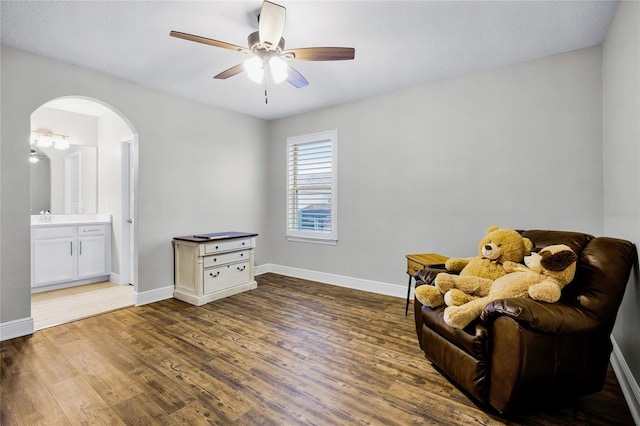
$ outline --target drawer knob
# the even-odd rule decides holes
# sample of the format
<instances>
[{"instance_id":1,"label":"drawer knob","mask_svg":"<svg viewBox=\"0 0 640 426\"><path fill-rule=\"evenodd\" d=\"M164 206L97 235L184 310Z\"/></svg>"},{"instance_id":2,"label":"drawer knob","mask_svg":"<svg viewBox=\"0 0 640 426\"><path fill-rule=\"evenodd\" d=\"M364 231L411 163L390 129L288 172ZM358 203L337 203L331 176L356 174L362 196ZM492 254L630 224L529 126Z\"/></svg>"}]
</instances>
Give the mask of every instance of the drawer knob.
<instances>
[{"instance_id":1,"label":"drawer knob","mask_svg":"<svg viewBox=\"0 0 640 426\"><path fill-rule=\"evenodd\" d=\"M216 250L220 247L216 245L215 248Z\"/></svg>"},{"instance_id":2,"label":"drawer knob","mask_svg":"<svg viewBox=\"0 0 640 426\"><path fill-rule=\"evenodd\" d=\"M217 271L214 276L213 272L208 274L213 278L215 278L219 276L220 275L220 271Z\"/></svg>"},{"instance_id":3,"label":"drawer knob","mask_svg":"<svg viewBox=\"0 0 640 426\"><path fill-rule=\"evenodd\" d=\"M241 252L240 257L243 257L244 255L244 253L242 253Z\"/></svg>"}]
</instances>

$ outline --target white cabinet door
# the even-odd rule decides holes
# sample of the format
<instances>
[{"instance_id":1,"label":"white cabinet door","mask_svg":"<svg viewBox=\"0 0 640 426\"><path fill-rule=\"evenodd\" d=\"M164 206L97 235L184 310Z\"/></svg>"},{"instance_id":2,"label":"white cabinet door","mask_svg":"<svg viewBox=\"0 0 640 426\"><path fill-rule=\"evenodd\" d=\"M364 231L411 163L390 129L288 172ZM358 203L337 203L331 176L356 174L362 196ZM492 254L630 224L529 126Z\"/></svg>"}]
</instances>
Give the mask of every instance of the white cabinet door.
<instances>
[{"instance_id":1,"label":"white cabinet door","mask_svg":"<svg viewBox=\"0 0 640 426\"><path fill-rule=\"evenodd\" d=\"M54 282L69 281L75 279L75 250L73 237L60 237L58 238L42 239L34 241L33 250L34 265L33 274L33 285L36 286Z\"/></svg>"},{"instance_id":2,"label":"white cabinet door","mask_svg":"<svg viewBox=\"0 0 640 426\"><path fill-rule=\"evenodd\" d=\"M90 236L78 238L78 277L79 279L107 274L106 268L105 235L99 236Z\"/></svg>"}]
</instances>

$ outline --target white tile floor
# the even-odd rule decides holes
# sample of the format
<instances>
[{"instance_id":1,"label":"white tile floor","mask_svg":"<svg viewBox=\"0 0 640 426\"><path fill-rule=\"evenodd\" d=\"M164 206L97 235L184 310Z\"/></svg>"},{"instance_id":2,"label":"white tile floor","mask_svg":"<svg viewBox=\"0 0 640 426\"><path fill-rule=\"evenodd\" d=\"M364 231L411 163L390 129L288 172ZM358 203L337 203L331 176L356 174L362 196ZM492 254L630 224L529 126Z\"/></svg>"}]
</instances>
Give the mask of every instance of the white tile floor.
<instances>
[{"instance_id":1,"label":"white tile floor","mask_svg":"<svg viewBox=\"0 0 640 426\"><path fill-rule=\"evenodd\" d=\"M31 312L34 323L35 329L38 330L66 323L124 307L133 306L133 285L120 285L109 282L102 282L63 289L32 294Z\"/></svg>"}]
</instances>

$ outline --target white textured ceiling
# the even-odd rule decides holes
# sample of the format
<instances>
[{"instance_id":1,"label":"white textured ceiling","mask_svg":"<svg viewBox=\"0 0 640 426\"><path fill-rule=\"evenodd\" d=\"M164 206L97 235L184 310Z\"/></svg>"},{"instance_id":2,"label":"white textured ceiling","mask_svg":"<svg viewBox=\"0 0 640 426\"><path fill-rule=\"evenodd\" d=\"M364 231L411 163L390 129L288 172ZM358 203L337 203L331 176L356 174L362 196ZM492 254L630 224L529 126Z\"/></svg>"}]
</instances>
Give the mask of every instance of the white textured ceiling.
<instances>
[{"instance_id":1,"label":"white textured ceiling","mask_svg":"<svg viewBox=\"0 0 640 426\"><path fill-rule=\"evenodd\" d=\"M617 7L617 1L273 1L286 7L287 17L284 34L287 48L322 46L355 47L355 61L321 62L292 61L292 65L310 81L309 86L298 90L286 83L269 86L269 103L265 104L263 87L249 81L243 73L227 80L213 80L214 75L245 60L245 54L169 37L170 29L246 46L246 36L257 29L257 15L262 1L1 1L1 44L116 76L166 92L266 119L274 119L430 82L601 44Z\"/></svg>"}]
</instances>

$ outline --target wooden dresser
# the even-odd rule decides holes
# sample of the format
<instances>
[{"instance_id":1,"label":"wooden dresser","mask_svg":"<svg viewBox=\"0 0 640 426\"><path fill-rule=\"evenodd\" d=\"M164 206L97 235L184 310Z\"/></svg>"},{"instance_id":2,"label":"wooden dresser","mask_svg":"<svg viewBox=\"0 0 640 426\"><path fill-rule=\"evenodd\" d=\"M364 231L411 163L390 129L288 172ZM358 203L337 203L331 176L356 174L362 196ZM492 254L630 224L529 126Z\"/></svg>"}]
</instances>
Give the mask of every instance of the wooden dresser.
<instances>
[{"instance_id":1,"label":"wooden dresser","mask_svg":"<svg viewBox=\"0 0 640 426\"><path fill-rule=\"evenodd\" d=\"M249 290L257 288L257 284L254 278L254 253L256 238L258 234L241 232L223 232L175 237L173 241L175 270L174 275L174 298L199 306L215 300Z\"/></svg>"}]
</instances>

